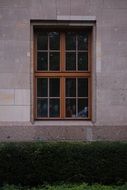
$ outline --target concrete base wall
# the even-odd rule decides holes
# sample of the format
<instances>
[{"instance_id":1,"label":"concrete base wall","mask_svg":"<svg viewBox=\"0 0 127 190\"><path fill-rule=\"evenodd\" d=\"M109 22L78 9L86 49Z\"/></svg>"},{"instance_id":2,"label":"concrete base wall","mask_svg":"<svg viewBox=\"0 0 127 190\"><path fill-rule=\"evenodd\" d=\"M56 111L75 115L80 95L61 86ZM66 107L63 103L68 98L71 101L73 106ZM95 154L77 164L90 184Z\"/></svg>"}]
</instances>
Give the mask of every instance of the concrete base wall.
<instances>
[{"instance_id":1,"label":"concrete base wall","mask_svg":"<svg viewBox=\"0 0 127 190\"><path fill-rule=\"evenodd\" d=\"M13 123L12 127L11 125L5 126L4 125L0 127L0 141L4 142L7 141L9 142L14 141L126 141L127 139L127 126L70 126L53 126L49 125L45 126L37 125L31 125L24 123L23 125L19 124L15 125Z\"/></svg>"}]
</instances>

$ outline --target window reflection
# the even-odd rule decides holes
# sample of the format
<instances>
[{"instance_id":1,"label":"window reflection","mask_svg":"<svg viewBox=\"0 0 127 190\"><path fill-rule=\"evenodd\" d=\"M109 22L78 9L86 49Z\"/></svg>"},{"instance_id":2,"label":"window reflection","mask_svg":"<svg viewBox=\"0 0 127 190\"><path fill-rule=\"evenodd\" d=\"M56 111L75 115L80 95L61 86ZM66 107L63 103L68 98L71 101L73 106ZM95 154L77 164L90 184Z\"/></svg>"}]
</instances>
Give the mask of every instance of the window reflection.
<instances>
[{"instance_id":1,"label":"window reflection","mask_svg":"<svg viewBox=\"0 0 127 190\"><path fill-rule=\"evenodd\" d=\"M56 78L51 78L49 82L49 86L50 84L49 89L50 93L49 91L50 97L59 97L60 95L60 79Z\"/></svg>"},{"instance_id":2,"label":"window reflection","mask_svg":"<svg viewBox=\"0 0 127 190\"><path fill-rule=\"evenodd\" d=\"M76 97L76 79L74 78L67 78L66 81L66 97Z\"/></svg>"},{"instance_id":3,"label":"window reflection","mask_svg":"<svg viewBox=\"0 0 127 190\"><path fill-rule=\"evenodd\" d=\"M51 52L50 55L50 62L49 60L50 64L50 70L54 71L58 71L60 68L60 57L59 52Z\"/></svg>"},{"instance_id":4,"label":"window reflection","mask_svg":"<svg viewBox=\"0 0 127 190\"><path fill-rule=\"evenodd\" d=\"M87 50L88 48L88 35L83 32L79 32L81 33L78 33L78 49L81 50Z\"/></svg>"},{"instance_id":5,"label":"window reflection","mask_svg":"<svg viewBox=\"0 0 127 190\"><path fill-rule=\"evenodd\" d=\"M66 117L76 117L76 99L66 99Z\"/></svg>"},{"instance_id":6,"label":"window reflection","mask_svg":"<svg viewBox=\"0 0 127 190\"><path fill-rule=\"evenodd\" d=\"M73 32L67 32L66 35L66 50L76 50L76 34Z\"/></svg>"},{"instance_id":7,"label":"window reflection","mask_svg":"<svg viewBox=\"0 0 127 190\"><path fill-rule=\"evenodd\" d=\"M50 46L50 50L59 50L60 48L60 37L58 32L50 32L49 34Z\"/></svg>"},{"instance_id":8,"label":"window reflection","mask_svg":"<svg viewBox=\"0 0 127 190\"><path fill-rule=\"evenodd\" d=\"M76 52L67 52L66 55L66 70L76 70Z\"/></svg>"},{"instance_id":9,"label":"window reflection","mask_svg":"<svg viewBox=\"0 0 127 190\"><path fill-rule=\"evenodd\" d=\"M48 33L44 32L41 33L41 34L37 36L37 49L40 50L47 50L48 48Z\"/></svg>"},{"instance_id":10,"label":"window reflection","mask_svg":"<svg viewBox=\"0 0 127 190\"><path fill-rule=\"evenodd\" d=\"M37 57L38 55L37 60L37 70L48 70L48 53L46 52L38 52Z\"/></svg>"},{"instance_id":11,"label":"window reflection","mask_svg":"<svg viewBox=\"0 0 127 190\"><path fill-rule=\"evenodd\" d=\"M86 78L78 78L78 97L88 97L88 79Z\"/></svg>"},{"instance_id":12,"label":"window reflection","mask_svg":"<svg viewBox=\"0 0 127 190\"><path fill-rule=\"evenodd\" d=\"M37 81L37 97L47 97L48 93L48 79L46 78L38 78Z\"/></svg>"},{"instance_id":13,"label":"window reflection","mask_svg":"<svg viewBox=\"0 0 127 190\"><path fill-rule=\"evenodd\" d=\"M46 99L38 99L37 104L37 117L47 117L48 115L48 100Z\"/></svg>"},{"instance_id":14,"label":"window reflection","mask_svg":"<svg viewBox=\"0 0 127 190\"><path fill-rule=\"evenodd\" d=\"M78 116L80 117L84 117L84 118L88 117L88 99L78 99Z\"/></svg>"},{"instance_id":15,"label":"window reflection","mask_svg":"<svg viewBox=\"0 0 127 190\"><path fill-rule=\"evenodd\" d=\"M78 55L78 70L82 70L80 71L84 70L88 70L88 53L86 52L79 52Z\"/></svg>"},{"instance_id":16,"label":"window reflection","mask_svg":"<svg viewBox=\"0 0 127 190\"><path fill-rule=\"evenodd\" d=\"M59 99L50 99L50 106L49 110L50 114L50 117L59 117L60 116L59 112L60 114L60 103Z\"/></svg>"}]
</instances>

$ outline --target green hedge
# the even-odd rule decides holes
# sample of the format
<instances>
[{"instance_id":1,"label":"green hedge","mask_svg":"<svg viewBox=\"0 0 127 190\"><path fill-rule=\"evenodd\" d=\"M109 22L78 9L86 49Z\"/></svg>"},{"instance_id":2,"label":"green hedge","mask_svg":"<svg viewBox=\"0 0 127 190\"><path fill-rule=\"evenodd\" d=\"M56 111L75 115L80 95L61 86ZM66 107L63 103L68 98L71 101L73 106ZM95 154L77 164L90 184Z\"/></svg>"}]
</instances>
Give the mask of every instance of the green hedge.
<instances>
[{"instance_id":1,"label":"green hedge","mask_svg":"<svg viewBox=\"0 0 127 190\"><path fill-rule=\"evenodd\" d=\"M23 185L27 185L31 186L40 185L45 183L78 182L97 183L108 184L119 183L123 183L127 182L127 143L113 142L115 143L104 142L82 143L68 143L64 142L54 143L49 143L38 142L34 143L0 143L0 185L7 184Z\"/></svg>"}]
</instances>

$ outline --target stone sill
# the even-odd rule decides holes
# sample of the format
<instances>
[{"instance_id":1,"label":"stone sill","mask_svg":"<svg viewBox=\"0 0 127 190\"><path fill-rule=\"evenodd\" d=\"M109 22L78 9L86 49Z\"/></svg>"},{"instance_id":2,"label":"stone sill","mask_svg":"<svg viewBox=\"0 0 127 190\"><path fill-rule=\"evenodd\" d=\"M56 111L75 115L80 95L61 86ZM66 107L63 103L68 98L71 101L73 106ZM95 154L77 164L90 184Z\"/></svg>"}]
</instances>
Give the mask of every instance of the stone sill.
<instances>
[{"instance_id":1,"label":"stone sill","mask_svg":"<svg viewBox=\"0 0 127 190\"><path fill-rule=\"evenodd\" d=\"M42 126L47 127L45 126L50 127L48 126L53 127L62 127L66 126L64 127L68 126L81 127L90 127L94 126L93 122L89 121L66 121L68 120L64 121L59 121L61 120L57 121L56 120L54 121L42 121L26 122L0 122L0 126L18 126L16 127L20 126L27 127L27 126L32 127L40 126L44 127Z\"/></svg>"}]
</instances>

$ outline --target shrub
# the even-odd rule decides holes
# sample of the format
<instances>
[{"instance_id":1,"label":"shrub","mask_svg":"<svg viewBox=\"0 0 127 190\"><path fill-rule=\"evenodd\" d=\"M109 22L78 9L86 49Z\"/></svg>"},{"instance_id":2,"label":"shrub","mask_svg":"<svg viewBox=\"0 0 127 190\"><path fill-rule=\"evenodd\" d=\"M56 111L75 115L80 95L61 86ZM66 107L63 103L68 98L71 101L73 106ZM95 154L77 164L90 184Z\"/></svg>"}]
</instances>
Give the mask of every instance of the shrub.
<instances>
[{"instance_id":1,"label":"shrub","mask_svg":"<svg viewBox=\"0 0 127 190\"><path fill-rule=\"evenodd\" d=\"M37 143L0 143L0 181L1 185L6 184L23 185L27 185L31 186L40 185L45 183L76 182L99 183L105 184L122 183L127 182L127 143L117 142L112 143L106 142L80 143L67 143L63 142L53 143L35 142Z\"/></svg>"}]
</instances>

